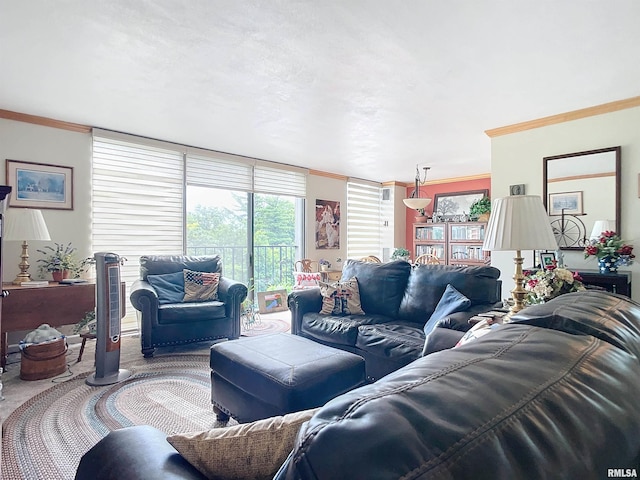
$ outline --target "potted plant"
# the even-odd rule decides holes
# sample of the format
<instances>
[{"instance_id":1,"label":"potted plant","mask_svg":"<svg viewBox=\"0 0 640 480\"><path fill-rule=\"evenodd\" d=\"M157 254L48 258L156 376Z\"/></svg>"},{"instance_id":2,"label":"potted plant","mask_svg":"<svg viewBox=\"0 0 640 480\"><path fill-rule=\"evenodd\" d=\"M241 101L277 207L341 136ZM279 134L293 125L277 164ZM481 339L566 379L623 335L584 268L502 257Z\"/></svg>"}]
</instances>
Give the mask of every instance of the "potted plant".
<instances>
[{"instance_id":1,"label":"potted plant","mask_svg":"<svg viewBox=\"0 0 640 480\"><path fill-rule=\"evenodd\" d=\"M471 204L469 213L472 220L479 221L488 221L491 210L491 201L489 197L485 196L484 197L476 201Z\"/></svg>"},{"instance_id":2,"label":"potted plant","mask_svg":"<svg viewBox=\"0 0 640 480\"><path fill-rule=\"evenodd\" d=\"M328 260L324 259L320 259L319 262L320 267L322 271L328 271L331 266L331 264Z\"/></svg>"},{"instance_id":3,"label":"potted plant","mask_svg":"<svg viewBox=\"0 0 640 480\"><path fill-rule=\"evenodd\" d=\"M49 245L44 247L45 248L36 250L45 256L37 260L41 272L51 272L54 281L60 281L66 278L78 278L83 271L89 259L85 259L81 260L77 258L76 249L70 242L66 245L55 243L55 248Z\"/></svg>"},{"instance_id":4,"label":"potted plant","mask_svg":"<svg viewBox=\"0 0 640 480\"><path fill-rule=\"evenodd\" d=\"M427 223L429 217L426 214L424 208L419 208L421 209L416 209L417 213L415 217L415 223Z\"/></svg>"},{"instance_id":5,"label":"potted plant","mask_svg":"<svg viewBox=\"0 0 640 480\"><path fill-rule=\"evenodd\" d=\"M410 252L406 248L401 247L397 248L396 248L392 254L391 258L394 260L400 260L409 261Z\"/></svg>"},{"instance_id":6,"label":"potted plant","mask_svg":"<svg viewBox=\"0 0 640 480\"><path fill-rule=\"evenodd\" d=\"M633 253L633 246L625 242L616 232L610 231L603 231L599 238L591 240L584 250L584 259L594 256L598 259L600 273L606 273L617 272L617 268L622 265L626 266L632 264L635 257Z\"/></svg>"}]
</instances>

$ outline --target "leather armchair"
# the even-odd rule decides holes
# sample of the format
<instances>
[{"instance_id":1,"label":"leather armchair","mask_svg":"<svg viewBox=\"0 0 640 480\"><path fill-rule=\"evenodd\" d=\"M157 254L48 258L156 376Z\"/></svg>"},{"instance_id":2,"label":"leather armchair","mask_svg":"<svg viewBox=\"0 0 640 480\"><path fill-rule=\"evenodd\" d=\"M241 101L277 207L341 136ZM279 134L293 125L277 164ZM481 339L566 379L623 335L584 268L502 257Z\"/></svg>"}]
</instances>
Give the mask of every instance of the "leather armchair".
<instances>
[{"instance_id":1,"label":"leather armchair","mask_svg":"<svg viewBox=\"0 0 640 480\"><path fill-rule=\"evenodd\" d=\"M141 320L141 349L144 357L152 357L156 347L184 344L223 338L234 339L240 337L240 324L241 304L247 296L247 288L244 284L222 276L222 260L219 255L208 256L157 255L155 256L141 256L140 261L140 279L134 282L131 289L130 299L134 308L140 312ZM148 280L148 275L161 275L179 272L185 269L199 272L220 273L218 292L218 301L164 303L159 300L158 292Z\"/></svg>"}]
</instances>

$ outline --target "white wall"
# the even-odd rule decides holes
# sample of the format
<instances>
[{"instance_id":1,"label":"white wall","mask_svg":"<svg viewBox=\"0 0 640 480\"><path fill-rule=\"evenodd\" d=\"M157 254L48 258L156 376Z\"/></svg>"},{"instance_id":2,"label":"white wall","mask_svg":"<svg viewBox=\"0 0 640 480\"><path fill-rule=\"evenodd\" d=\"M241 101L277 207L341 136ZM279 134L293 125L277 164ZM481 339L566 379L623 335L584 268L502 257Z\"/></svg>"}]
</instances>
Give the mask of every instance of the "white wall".
<instances>
[{"instance_id":1,"label":"white wall","mask_svg":"<svg viewBox=\"0 0 640 480\"><path fill-rule=\"evenodd\" d=\"M72 242L77 249L80 257L89 256L90 234L90 177L91 135L9 120L0 119L0 159L7 159L59 165L73 168L74 189L73 194L73 210L41 209L51 237L51 242L29 241L30 265L29 272L33 278L40 278L37 266L37 260L41 255L35 251L52 242L65 243ZM3 280L9 282L13 280L19 271L18 264L20 262L21 242L4 242L2 255L3 263ZM6 168L0 168L0 184L6 184Z\"/></svg>"},{"instance_id":2,"label":"white wall","mask_svg":"<svg viewBox=\"0 0 640 480\"><path fill-rule=\"evenodd\" d=\"M621 236L636 247L636 251L640 256L640 224L637 220L640 203L638 188L638 175L640 171L640 107L619 111L492 138L492 159L491 174L493 199L509 195L509 185L525 183L527 194L542 195L543 157L616 146L622 146L621 160L622 172L621 201ZM509 252L492 252L492 264L502 271L503 297L508 296L508 291L513 288L513 254ZM581 252L567 251L565 255L565 264L571 269L597 269L597 264L593 257L585 261ZM632 271L636 277L632 290L633 299L640 299L640 268L637 263L623 269Z\"/></svg>"}]
</instances>

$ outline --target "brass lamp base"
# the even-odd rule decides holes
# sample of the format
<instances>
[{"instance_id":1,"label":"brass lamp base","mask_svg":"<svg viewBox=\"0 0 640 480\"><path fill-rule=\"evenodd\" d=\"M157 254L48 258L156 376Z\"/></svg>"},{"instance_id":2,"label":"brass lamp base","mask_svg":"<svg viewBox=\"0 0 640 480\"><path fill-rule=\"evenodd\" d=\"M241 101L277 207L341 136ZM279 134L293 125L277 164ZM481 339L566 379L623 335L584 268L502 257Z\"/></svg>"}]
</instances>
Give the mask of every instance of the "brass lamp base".
<instances>
[{"instance_id":1,"label":"brass lamp base","mask_svg":"<svg viewBox=\"0 0 640 480\"><path fill-rule=\"evenodd\" d=\"M514 257L515 271L513 278L515 284L515 288L511 292L514 303L510 308L508 313L503 318L503 323L507 323L511 321L511 317L520 311L525 308L524 299L527 293L524 287L524 276L522 266L524 260L519 249L516 252L516 257Z\"/></svg>"},{"instance_id":2,"label":"brass lamp base","mask_svg":"<svg viewBox=\"0 0 640 480\"><path fill-rule=\"evenodd\" d=\"M28 252L28 245L26 239L22 244L21 262L19 264L20 272L17 276L12 283L19 286L22 282L26 282L31 281L31 275L27 272L30 266L28 262L29 255Z\"/></svg>"}]
</instances>

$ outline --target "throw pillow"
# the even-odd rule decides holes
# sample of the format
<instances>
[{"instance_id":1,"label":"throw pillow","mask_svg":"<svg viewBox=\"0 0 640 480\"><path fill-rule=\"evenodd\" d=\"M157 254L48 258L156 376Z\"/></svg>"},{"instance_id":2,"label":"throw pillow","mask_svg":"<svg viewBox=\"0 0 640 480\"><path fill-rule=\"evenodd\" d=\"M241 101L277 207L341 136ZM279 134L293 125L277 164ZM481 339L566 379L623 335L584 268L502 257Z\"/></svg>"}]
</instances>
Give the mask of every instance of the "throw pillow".
<instances>
[{"instance_id":1,"label":"throw pillow","mask_svg":"<svg viewBox=\"0 0 640 480\"><path fill-rule=\"evenodd\" d=\"M348 280L343 280L329 284L324 282L319 282L322 299L322 309L320 313L324 314L341 315L364 315L361 304L357 279L355 276Z\"/></svg>"},{"instance_id":2,"label":"throw pillow","mask_svg":"<svg viewBox=\"0 0 640 480\"><path fill-rule=\"evenodd\" d=\"M155 275L147 275L147 281L153 286L158 296L159 304L178 303L182 303L184 296L184 279L183 272L179 270L179 272Z\"/></svg>"},{"instance_id":3,"label":"throw pillow","mask_svg":"<svg viewBox=\"0 0 640 480\"><path fill-rule=\"evenodd\" d=\"M220 273L199 272L186 269L183 270L184 280L184 302L194 302L218 300L218 290Z\"/></svg>"},{"instance_id":4,"label":"throw pillow","mask_svg":"<svg viewBox=\"0 0 640 480\"><path fill-rule=\"evenodd\" d=\"M425 335L428 335L435 327L438 321L447 315L458 312L467 310L471 304L470 300L448 283L446 288L434 311L424 327Z\"/></svg>"},{"instance_id":5,"label":"throw pillow","mask_svg":"<svg viewBox=\"0 0 640 480\"><path fill-rule=\"evenodd\" d=\"M311 418L318 409L312 409L269 418L246 424L241 424L224 428L218 428L203 432L190 433L168 436L167 440L184 458L208 478L227 479L272 479L293 448L297 434L302 424Z\"/></svg>"},{"instance_id":6,"label":"throw pillow","mask_svg":"<svg viewBox=\"0 0 640 480\"><path fill-rule=\"evenodd\" d=\"M321 279L321 272L297 272L297 271L293 273L294 277L294 289L304 289L318 286Z\"/></svg>"}]
</instances>

